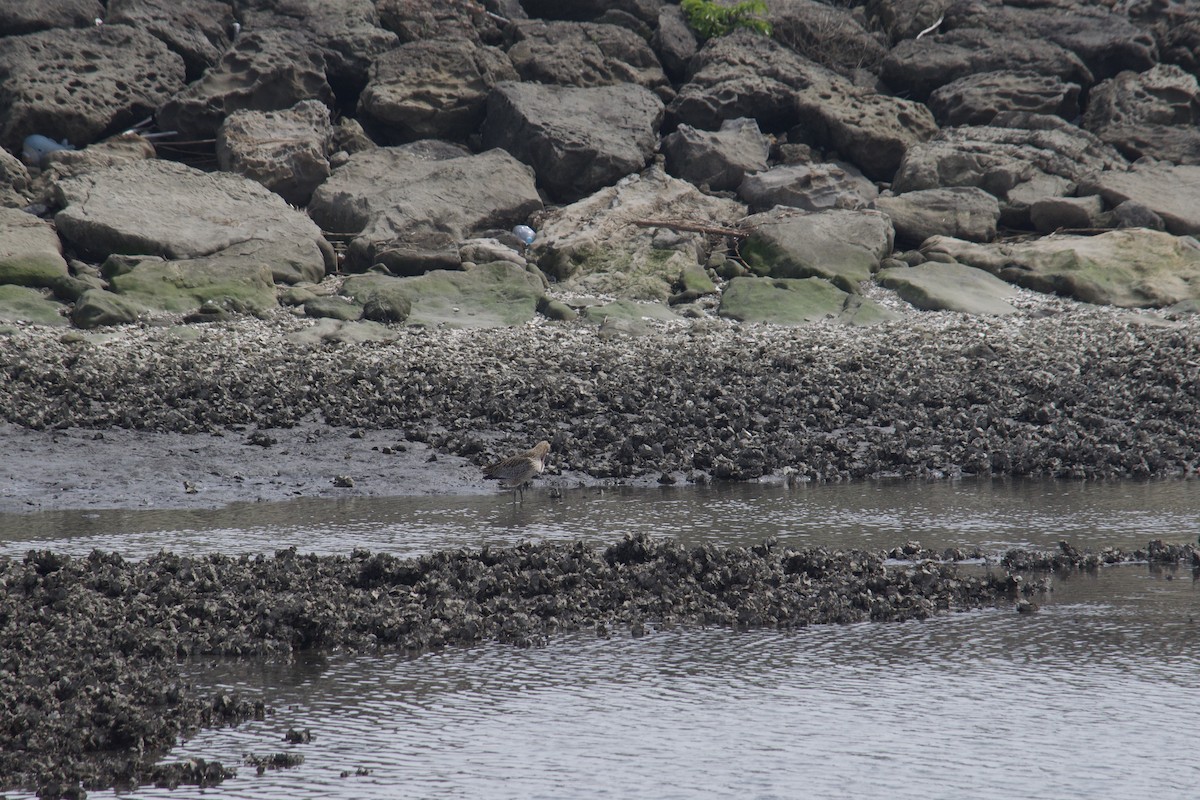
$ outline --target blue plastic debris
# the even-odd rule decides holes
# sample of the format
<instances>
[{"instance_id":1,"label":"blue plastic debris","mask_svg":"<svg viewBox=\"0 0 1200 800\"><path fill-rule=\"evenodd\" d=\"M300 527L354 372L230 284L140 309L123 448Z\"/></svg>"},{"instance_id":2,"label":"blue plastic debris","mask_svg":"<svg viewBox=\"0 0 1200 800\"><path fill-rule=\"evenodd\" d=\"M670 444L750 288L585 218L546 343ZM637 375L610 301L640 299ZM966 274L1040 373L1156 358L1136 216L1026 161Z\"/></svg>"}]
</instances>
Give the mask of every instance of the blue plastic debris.
<instances>
[{"instance_id":1,"label":"blue plastic debris","mask_svg":"<svg viewBox=\"0 0 1200 800\"><path fill-rule=\"evenodd\" d=\"M60 142L56 142L48 137L37 134L26 136L23 142L22 159L28 164L43 167L44 158L48 153L61 150L76 150L65 138Z\"/></svg>"},{"instance_id":2,"label":"blue plastic debris","mask_svg":"<svg viewBox=\"0 0 1200 800\"><path fill-rule=\"evenodd\" d=\"M518 225L513 228L512 233L522 242L526 245L530 244L534 241L536 234L532 228L526 225Z\"/></svg>"}]
</instances>

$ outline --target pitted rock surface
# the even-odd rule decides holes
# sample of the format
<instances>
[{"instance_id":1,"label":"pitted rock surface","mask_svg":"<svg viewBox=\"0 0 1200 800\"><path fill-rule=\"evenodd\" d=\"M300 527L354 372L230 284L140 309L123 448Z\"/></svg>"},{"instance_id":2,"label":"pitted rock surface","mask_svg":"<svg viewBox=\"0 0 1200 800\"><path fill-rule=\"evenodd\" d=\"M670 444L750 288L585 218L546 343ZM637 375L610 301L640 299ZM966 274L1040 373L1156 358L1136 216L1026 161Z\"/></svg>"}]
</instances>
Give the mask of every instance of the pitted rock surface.
<instances>
[{"instance_id":1,"label":"pitted rock surface","mask_svg":"<svg viewBox=\"0 0 1200 800\"><path fill-rule=\"evenodd\" d=\"M377 131L381 141L399 144L416 140L437 138L460 141L477 132L484 118L488 94L498 82L518 79L507 54L497 48L477 45L468 41L440 39L407 43L381 56L372 63L370 79L359 100L359 112L363 115L365 124Z\"/></svg>"},{"instance_id":2,"label":"pitted rock surface","mask_svg":"<svg viewBox=\"0 0 1200 800\"><path fill-rule=\"evenodd\" d=\"M282 3L275 0L245 0L239 4L241 24L248 30L291 32L306 43L306 49L323 57L329 82L341 96L352 97L365 85L369 68L374 59L394 48L399 41L396 34L381 27L375 4L370 0L288 0Z\"/></svg>"},{"instance_id":3,"label":"pitted rock surface","mask_svg":"<svg viewBox=\"0 0 1200 800\"><path fill-rule=\"evenodd\" d=\"M184 61L149 33L124 25L106 25L76 30L61 29L6 38L0 52L0 74L7 76L0 84L0 144L19 153L23 139L30 134L42 134L56 140L65 138L78 148L138 122L184 86Z\"/></svg>"},{"instance_id":4,"label":"pitted rock surface","mask_svg":"<svg viewBox=\"0 0 1200 800\"><path fill-rule=\"evenodd\" d=\"M826 88L811 87L796 94L796 109L800 116L799 128L805 131L807 139L834 151L855 164L867 176L879 181L890 181L909 148L928 140L937 133L938 128L930 111L923 104L878 93L872 90L859 88L838 77Z\"/></svg>"},{"instance_id":5,"label":"pitted rock surface","mask_svg":"<svg viewBox=\"0 0 1200 800\"><path fill-rule=\"evenodd\" d=\"M237 110L275 111L290 108L302 100L315 99L332 106L333 94L326 77L326 61L320 51L313 48L305 37L296 33L269 29L264 31L251 31L241 34L215 67L206 72L202 78L162 104L157 113L158 125L196 139L213 138L225 117Z\"/></svg>"},{"instance_id":6,"label":"pitted rock surface","mask_svg":"<svg viewBox=\"0 0 1200 800\"><path fill-rule=\"evenodd\" d=\"M818 211L837 208L846 209L868 208L874 202L879 193L875 185L849 163L808 163L776 166L747 176L738 187L738 195L756 212L768 210L777 205L787 206L810 211Z\"/></svg>"},{"instance_id":7,"label":"pitted rock surface","mask_svg":"<svg viewBox=\"0 0 1200 800\"><path fill-rule=\"evenodd\" d=\"M887 51L885 43L880 35L869 33L848 9L810 0L780 0L771 4L769 18L772 29L772 37L806 58L841 73L850 74L860 70L875 72Z\"/></svg>"},{"instance_id":8,"label":"pitted rock surface","mask_svg":"<svg viewBox=\"0 0 1200 800\"><path fill-rule=\"evenodd\" d=\"M652 90L667 85L668 81L656 56L646 41L629 29L614 25L574 22L536 21L514 23L511 35L514 41L507 51L521 80L580 87L633 83Z\"/></svg>"},{"instance_id":9,"label":"pitted rock surface","mask_svg":"<svg viewBox=\"0 0 1200 800\"><path fill-rule=\"evenodd\" d=\"M1144 156L1177 164L1200 164L1200 85L1195 77L1176 66L1160 64L1142 73L1123 72L1093 88L1082 126L1135 160Z\"/></svg>"},{"instance_id":10,"label":"pitted rock surface","mask_svg":"<svg viewBox=\"0 0 1200 800\"><path fill-rule=\"evenodd\" d=\"M234 21L233 6L222 0L190 0L186 3L174 3L161 0L110 0L107 5L105 25L121 24L132 26L149 33L163 41L169 49L182 57L186 70L186 81L191 82L200 78L204 70L215 65L230 45Z\"/></svg>"},{"instance_id":11,"label":"pitted rock surface","mask_svg":"<svg viewBox=\"0 0 1200 800\"><path fill-rule=\"evenodd\" d=\"M562 3L557 0L522 0L521 5L530 17L565 20L586 21L595 20L612 11L622 12L646 24L654 24L660 10L665 3L661 0L575 0L569 3Z\"/></svg>"},{"instance_id":12,"label":"pitted rock surface","mask_svg":"<svg viewBox=\"0 0 1200 800\"><path fill-rule=\"evenodd\" d=\"M0 7L0 37L14 36L57 28L86 28L95 26L94 20L104 17L104 8L98 0L9 0Z\"/></svg>"},{"instance_id":13,"label":"pitted rock surface","mask_svg":"<svg viewBox=\"0 0 1200 800\"><path fill-rule=\"evenodd\" d=\"M1120 173L1129 163L1117 152L1094 136L1056 117L1006 114L999 117L992 126L967 126L944 129L930 141L915 145L908 150L892 184L897 193L951 186L977 186L1003 200L1022 185L1049 176L1075 183L1094 173L1108 170Z\"/></svg>"},{"instance_id":14,"label":"pitted rock surface","mask_svg":"<svg viewBox=\"0 0 1200 800\"><path fill-rule=\"evenodd\" d=\"M742 31L709 40L696 55L691 67L691 76L668 106L667 121L669 127L682 123L704 130L717 130L724 119L754 117L764 131L785 130L801 122L795 101L797 91L812 87L825 88L834 74L768 38Z\"/></svg>"},{"instance_id":15,"label":"pitted rock surface","mask_svg":"<svg viewBox=\"0 0 1200 800\"><path fill-rule=\"evenodd\" d=\"M226 118L218 131L216 146L218 163L222 169L252 179L278 194L291 204L298 206L307 205L312 193L331 173L329 160L332 132L329 110L322 102L303 101L290 109L274 112L238 111Z\"/></svg>"},{"instance_id":16,"label":"pitted rock surface","mask_svg":"<svg viewBox=\"0 0 1200 800\"><path fill-rule=\"evenodd\" d=\"M479 44L500 45L504 37L502 26L507 26L507 22L529 18L517 0L495 0L486 10L482 4L465 4L457 0L425 0L419 3L408 0L377 0L375 6L381 26L397 35L400 43L443 38L452 39L463 39ZM488 10L503 18L503 22L490 14Z\"/></svg>"},{"instance_id":17,"label":"pitted rock surface","mask_svg":"<svg viewBox=\"0 0 1200 800\"><path fill-rule=\"evenodd\" d=\"M1030 71L998 71L967 75L942 86L931 94L927 103L940 125L947 126L972 125L990 125L1001 112L1020 111L1038 114L1053 114L1069 121L1079 116L1080 110L1079 100L1080 86L1053 76L1046 76Z\"/></svg>"},{"instance_id":18,"label":"pitted rock surface","mask_svg":"<svg viewBox=\"0 0 1200 800\"><path fill-rule=\"evenodd\" d=\"M1086 88L1094 82L1093 74L1076 54L1048 40L1032 38L1014 39L1008 35L975 28L962 28L916 40L910 39L902 41L891 50L882 62L880 76L889 86L906 88L913 99L924 101L936 89L968 75L1000 71L1032 71L1040 75L1051 76Z\"/></svg>"},{"instance_id":19,"label":"pitted rock surface","mask_svg":"<svg viewBox=\"0 0 1200 800\"><path fill-rule=\"evenodd\" d=\"M1051 41L1075 54L1084 62L1097 82L1126 70L1138 72L1150 68L1159 58L1154 36L1131 21L1128 16L1102 4L1073 2L1009 3L993 0L960 0L948 5L944 22L945 30L980 29L990 31L1005 41Z\"/></svg>"}]
</instances>

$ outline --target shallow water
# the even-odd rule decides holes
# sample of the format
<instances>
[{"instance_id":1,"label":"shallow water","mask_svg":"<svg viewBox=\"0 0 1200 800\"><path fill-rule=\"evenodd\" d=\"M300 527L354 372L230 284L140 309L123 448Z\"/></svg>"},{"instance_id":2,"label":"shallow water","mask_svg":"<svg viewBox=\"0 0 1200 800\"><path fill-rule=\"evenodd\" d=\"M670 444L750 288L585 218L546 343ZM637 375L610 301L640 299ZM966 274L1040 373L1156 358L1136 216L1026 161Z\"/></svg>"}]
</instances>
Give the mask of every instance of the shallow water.
<instances>
[{"instance_id":1,"label":"shallow water","mask_svg":"<svg viewBox=\"0 0 1200 800\"><path fill-rule=\"evenodd\" d=\"M197 687L224 687L264 697L275 710L265 721L201 733L172 752L170 758L202 757L239 765L244 754L301 753L303 765L256 775L252 766L202 796L213 798L337 797L558 798L630 797L881 798L1189 798L1197 796L1200 772L1193 755L1200 704L1200 588L1189 570L1155 569L1142 563L1058 580L1035 616L993 609L915 623L820 626L798 631L654 630L638 639L621 630L604 639L591 631L555 637L547 647L525 649L491 644L408 657L391 654L326 656L295 664L210 660L187 665ZM1094 484L992 481L975 483L871 484L793 488L744 485L652 491L568 491L559 499L537 491L515 508L502 497L330 501L248 506L216 512L68 512L0 518L0 552L16 556L34 546L84 554L96 546L136 557L160 550L245 552L295 545L302 551L346 553L355 546L398 553L552 538L610 541L622 532L644 531L721 544L748 543L773 535L785 543L887 548L914 539L929 547L1050 547L1063 538L1079 547L1144 546L1147 540L1193 541L1200 530L1200 482ZM120 797L176 798L201 794L194 787L172 791L146 788ZM285 744L288 728L311 730L310 744Z\"/></svg>"},{"instance_id":2,"label":"shallow water","mask_svg":"<svg viewBox=\"0 0 1200 800\"><path fill-rule=\"evenodd\" d=\"M1079 547L1112 545L1131 549L1154 537L1193 541L1200 530L1200 481L1084 483L1080 482L990 480L928 483L888 482L796 487L738 484L641 490L616 488L564 490L558 498L542 488L528 492L522 504L512 504L510 495L312 500L237 505L217 510L150 510L62 511L0 515L0 555L16 556L42 547L83 556L95 548L118 551L128 558L141 558L164 549L179 553L268 552L295 545L301 552L346 553L356 547L408 556L443 548L509 544L528 539L611 541L625 533L641 532L677 537L689 543L754 543L773 535L786 545L890 548L913 539L928 547L979 547L997 553L1012 547L1053 548L1062 538Z\"/></svg>"}]
</instances>

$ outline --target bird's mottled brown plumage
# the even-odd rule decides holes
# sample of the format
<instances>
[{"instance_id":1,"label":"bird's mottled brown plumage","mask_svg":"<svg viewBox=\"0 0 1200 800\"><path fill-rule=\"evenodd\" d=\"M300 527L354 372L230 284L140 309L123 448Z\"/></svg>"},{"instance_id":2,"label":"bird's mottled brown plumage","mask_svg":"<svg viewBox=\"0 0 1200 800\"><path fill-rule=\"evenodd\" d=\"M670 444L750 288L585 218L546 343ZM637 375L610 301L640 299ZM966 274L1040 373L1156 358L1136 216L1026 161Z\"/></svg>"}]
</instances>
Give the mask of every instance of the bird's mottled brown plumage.
<instances>
[{"instance_id":1,"label":"bird's mottled brown plumage","mask_svg":"<svg viewBox=\"0 0 1200 800\"><path fill-rule=\"evenodd\" d=\"M484 468L484 477L502 480L503 486L521 491L534 477L543 472L551 445L546 441L540 441L532 449L507 458L497 463Z\"/></svg>"}]
</instances>

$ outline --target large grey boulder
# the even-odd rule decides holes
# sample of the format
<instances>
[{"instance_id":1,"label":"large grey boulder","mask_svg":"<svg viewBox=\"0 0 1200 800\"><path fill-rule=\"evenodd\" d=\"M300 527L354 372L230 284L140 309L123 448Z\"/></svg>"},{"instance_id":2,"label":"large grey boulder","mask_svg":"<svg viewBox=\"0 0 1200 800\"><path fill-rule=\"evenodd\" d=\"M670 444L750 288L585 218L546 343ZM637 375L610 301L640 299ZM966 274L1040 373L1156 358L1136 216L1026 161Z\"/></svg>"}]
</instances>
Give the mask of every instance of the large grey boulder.
<instances>
[{"instance_id":1,"label":"large grey boulder","mask_svg":"<svg viewBox=\"0 0 1200 800\"><path fill-rule=\"evenodd\" d=\"M1037 3L1011 3L988 0L957 0L946 7L945 29L985 29L1009 44L1038 41L1052 42L1077 55L1098 81L1126 70L1141 71L1149 68L1159 59L1154 35L1130 20L1128 13L1122 13L1103 3L1064 1Z\"/></svg>"},{"instance_id":2,"label":"large grey boulder","mask_svg":"<svg viewBox=\"0 0 1200 800\"><path fill-rule=\"evenodd\" d=\"M150 141L135 133L125 132L77 150L57 150L43 155L41 172L30 182L29 191L35 201L49 207L55 207L58 182L66 178L129 163L157 158L156 150Z\"/></svg>"},{"instance_id":3,"label":"large grey boulder","mask_svg":"<svg viewBox=\"0 0 1200 800\"><path fill-rule=\"evenodd\" d=\"M313 47L303 35L281 30L262 30L242 33L215 67L207 71L204 76L162 104L156 114L159 127L177 131L188 138L214 138L225 117L237 110L275 111L290 108L302 100L315 99L333 107L333 93L326 77L326 62L320 50Z\"/></svg>"},{"instance_id":4,"label":"large grey boulder","mask_svg":"<svg viewBox=\"0 0 1200 800\"><path fill-rule=\"evenodd\" d=\"M941 86L929 96L927 103L940 126L991 125L999 113L1010 111L1023 111L1038 114L1052 114L1069 121L1078 117L1080 109L1079 98L1081 87L1052 75L1042 75L1035 72L1002 70L968 75Z\"/></svg>"},{"instance_id":5,"label":"large grey boulder","mask_svg":"<svg viewBox=\"0 0 1200 800\"><path fill-rule=\"evenodd\" d=\"M667 85L668 81L655 54L646 41L629 29L615 25L579 22L530 20L513 23L510 35L514 41L507 53L522 81L527 81L581 87L633 83L652 90Z\"/></svg>"},{"instance_id":6,"label":"large grey boulder","mask_svg":"<svg viewBox=\"0 0 1200 800\"><path fill-rule=\"evenodd\" d=\"M746 217L739 225L753 232L741 243L740 254L751 270L759 276L778 278L796 278L817 277L828 280L845 292L860 293L860 282L867 281L879 267L881 259L890 254L893 244L893 228L888 218L879 212L836 209L810 213L786 207L778 207L767 212Z\"/></svg>"},{"instance_id":7,"label":"large grey boulder","mask_svg":"<svg viewBox=\"0 0 1200 800\"><path fill-rule=\"evenodd\" d=\"M517 80L517 75L507 55L497 48L478 45L464 39L439 39L407 43L379 57L372 66L369 81L359 100L359 111L366 124L379 132L381 141L399 143L430 138L464 141L478 130L484 118L488 94L498 82Z\"/></svg>"},{"instance_id":8,"label":"large grey boulder","mask_svg":"<svg viewBox=\"0 0 1200 800\"><path fill-rule=\"evenodd\" d=\"M108 0L105 25L121 24L134 27L151 34L162 41L183 59L186 71L186 80L190 82L199 79L205 69L215 65L228 47L235 20L232 5L221 0L189 0L185 4L174 0Z\"/></svg>"},{"instance_id":9,"label":"large grey boulder","mask_svg":"<svg viewBox=\"0 0 1200 800\"><path fill-rule=\"evenodd\" d=\"M234 246L208 256L167 260L156 256L117 257L108 259L102 267L108 279L112 292L134 307L159 312L190 312L203 307L233 313L262 315L277 307L276 291L271 268L262 258L260 250Z\"/></svg>"},{"instance_id":10,"label":"large grey boulder","mask_svg":"<svg viewBox=\"0 0 1200 800\"><path fill-rule=\"evenodd\" d=\"M402 146L379 148L354 154L314 193L307 211L324 230L351 237L345 268L360 272L379 262L398 275L416 275L435 268L457 268L461 263L459 248L462 241L483 230L512 227L542 207L530 169L503 150L493 149L476 155L461 147L437 141L425 141Z\"/></svg>"},{"instance_id":11,"label":"large grey boulder","mask_svg":"<svg viewBox=\"0 0 1200 800\"><path fill-rule=\"evenodd\" d=\"M689 26L679 6L673 5L664 5L659 12L658 21L651 39L650 44L657 55L664 71L674 82L682 83L686 77L690 61L695 55L699 46L695 35Z\"/></svg>"},{"instance_id":12,"label":"large grey boulder","mask_svg":"<svg viewBox=\"0 0 1200 800\"><path fill-rule=\"evenodd\" d=\"M25 137L36 133L82 146L141 121L184 85L184 62L154 36L126 25L107 25L76 30L55 30L4 38L0 54L0 145L18 153Z\"/></svg>"},{"instance_id":13,"label":"large grey boulder","mask_svg":"<svg viewBox=\"0 0 1200 800\"><path fill-rule=\"evenodd\" d=\"M328 246L316 225L301 212L289 207L283 199L253 181L226 173L207 173L173 162L151 160L127 164L66 179L57 184L58 200L63 209L54 218L60 235L77 250L100 260L113 253L155 255L174 260L225 257L264 266L279 282L319 281L326 273Z\"/></svg>"},{"instance_id":14,"label":"large grey boulder","mask_svg":"<svg viewBox=\"0 0 1200 800\"><path fill-rule=\"evenodd\" d=\"M18 322L30 324L60 326L66 325L69 321L63 314L67 306L52 299L47 291L24 286L0 284L0 323Z\"/></svg>"},{"instance_id":15,"label":"large grey boulder","mask_svg":"<svg viewBox=\"0 0 1200 800\"><path fill-rule=\"evenodd\" d=\"M767 130L797 129L805 141L836 151L872 178L889 181L907 147L931 137L938 130L928 109L916 102L880 94L855 84L836 73L797 54L767 37L743 31L710 40L695 57L691 79L683 85L668 107L667 125L686 124L696 128L714 130L726 119L753 117Z\"/></svg>"},{"instance_id":16,"label":"large grey boulder","mask_svg":"<svg viewBox=\"0 0 1200 800\"><path fill-rule=\"evenodd\" d=\"M68 275L68 269L57 234L51 224L25 212L9 208L0 208L0 284L10 284L31 287L52 288L58 280Z\"/></svg>"},{"instance_id":17,"label":"large grey boulder","mask_svg":"<svg viewBox=\"0 0 1200 800\"><path fill-rule=\"evenodd\" d=\"M237 111L226 118L218 131L216 147L220 169L252 179L278 194L292 205L305 206L313 192L332 172L328 159L332 132L328 109L322 102L303 101L290 109L275 112Z\"/></svg>"},{"instance_id":18,"label":"large grey boulder","mask_svg":"<svg viewBox=\"0 0 1200 800\"><path fill-rule=\"evenodd\" d=\"M434 270L419 276L397 277L374 275L351 276L344 283L340 293L369 309L373 307L397 309L397 315L407 308L402 320L409 325L438 326L461 328L499 327L523 324L533 318L544 291L540 278L516 265L501 260L466 270ZM381 321L402 321L393 317Z\"/></svg>"},{"instance_id":19,"label":"large grey boulder","mask_svg":"<svg viewBox=\"0 0 1200 800\"><path fill-rule=\"evenodd\" d=\"M718 131L700 131L688 125L680 125L675 131L663 138L661 146L669 173L699 186L705 186L714 191L736 189L748 173L760 172L766 169L770 151L769 141L760 131L755 120L747 118L723 121Z\"/></svg>"},{"instance_id":20,"label":"large grey boulder","mask_svg":"<svg viewBox=\"0 0 1200 800\"><path fill-rule=\"evenodd\" d=\"M738 188L738 195L756 212L768 210L776 206L788 206L809 211L818 211L837 208L846 209L858 209L870 206L879 194L877 187L852 165L844 163L800 163L776 166L764 171L746 176Z\"/></svg>"},{"instance_id":21,"label":"large grey boulder","mask_svg":"<svg viewBox=\"0 0 1200 800\"><path fill-rule=\"evenodd\" d=\"M1146 156L1179 164L1200 164L1200 85L1195 77L1174 65L1160 64L1144 72L1124 72L1095 86L1090 93L1088 107L1081 124L1133 160Z\"/></svg>"},{"instance_id":22,"label":"large grey boulder","mask_svg":"<svg viewBox=\"0 0 1200 800\"><path fill-rule=\"evenodd\" d=\"M307 49L322 57L329 82L348 97L357 94L366 83L369 68L373 60L396 47L399 41L395 33L380 27L380 17L372 0L238 0L239 15L245 32L274 30L290 33L306 42Z\"/></svg>"},{"instance_id":23,"label":"large grey boulder","mask_svg":"<svg viewBox=\"0 0 1200 800\"><path fill-rule=\"evenodd\" d=\"M810 89L797 94L796 107L801 119L799 127L805 131L807 139L838 153L842 159L849 161L870 178L882 181L890 181L909 148L926 141L936 134L938 129L930 111L921 103L886 95L836 79L828 90Z\"/></svg>"},{"instance_id":24,"label":"large grey boulder","mask_svg":"<svg viewBox=\"0 0 1200 800\"><path fill-rule=\"evenodd\" d=\"M918 309L930 311L951 311L973 315L1001 316L1015 313L1017 309L1009 301L1017 296L1017 291L1011 285L983 270L956 263L943 263L930 261L917 266L883 269L876 276L876 281L881 285L897 292L898 296Z\"/></svg>"},{"instance_id":25,"label":"large grey boulder","mask_svg":"<svg viewBox=\"0 0 1200 800\"><path fill-rule=\"evenodd\" d=\"M1065 197L1045 198L1035 201L1030 208L1030 217L1034 228L1040 232L1051 233L1061 229L1083 229L1105 226L1103 199L1096 194L1082 197ZM1140 227L1121 224L1118 217L1115 227ZM1162 230L1161 221L1158 229Z\"/></svg>"},{"instance_id":26,"label":"large grey boulder","mask_svg":"<svg viewBox=\"0 0 1200 800\"><path fill-rule=\"evenodd\" d=\"M894 178L893 189L897 194L933 188L974 186L993 194L1001 201L1002 221L1011 227L1027 227L1029 205L1041 197L1073 194L1076 184L1092 173L1104 170L1123 170L1128 163L1114 149L1091 134L1052 116L1001 114L994 126L968 126L943 129L933 140L915 145L908 150Z\"/></svg>"},{"instance_id":27,"label":"large grey boulder","mask_svg":"<svg viewBox=\"0 0 1200 800\"><path fill-rule=\"evenodd\" d=\"M1200 166L1139 162L1126 170L1114 169L1098 171L1080 182L1079 190L1080 194L1100 194L1111 207L1128 201L1133 201L1151 210L1163 220L1168 232L1179 235L1200 235Z\"/></svg>"},{"instance_id":28,"label":"large grey boulder","mask_svg":"<svg viewBox=\"0 0 1200 800\"><path fill-rule=\"evenodd\" d=\"M968 75L1001 71L1028 71L1057 78L1086 87L1094 82L1093 76L1079 56L1055 43L1043 39L1017 38L1004 34L976 28L967 28L899 42L882 61L880 75L893 90L902 91L914 100L925 101L936 89Z\"/></svg>"},{"instance_id":29,"label":"large grey boulder","mask_svg":"<svg viewBox=\"0 0 1200 800\"><path fill-rule=\"evenodd\" d=\"M517 0L490 0L486 11L483 5L464 6L461 0L374 0L381 27L396 34L400 43L438 39L466 40L479 44L499 45L505 37L500 26L507 27L508 22L529 18Z\"/></svg>"},{"instance_id":30,"label":"large grey boulder","mask_svg":"<svg viewBox=\"0 0 1200 800\"><path fill-rule=\"evenodd\" d=\"M718 310L719 316L747 323L759 322L793 326L829 321L858 326L875 324L896 318L895 314L877 303L852 293L845 292L827 281L816 277L785 279L757 277L736 277L731 280L723 293Z\"/></svg>"},{"instance_id":31,"label":"large grey boulder","mask_svg":"<svg viewBox=\"0 0 1200 800\"><path fill-rule=\"evenodd\" d=\"M701 264L709 253L706 234L670 228L671 221L731 228L746 212L741 203L705 195L692 184L666 175L657 165L568 206L547 212L528 255L547 275L557 280L561 291L585 295L602 294L637 300L667 300L680 274ZM661 219L663 227L631 224L636 221L648 222Z\"/></svg>"},{"instance_id":32,"label":"large grey boulder","mask_svg":"<svg viewBox=\"0 0 1200 800\"><path fill-rule=\"evenodd\" d=\"M854 15L847 8L809 0L774 0L770 6L769 20L772 28L771 36L808 59L841 73L849 74L859 70L875 72L888 50L882 37L868 32Z\"/></svg>"},{"instance_id":33,"label":"large grey boulder","mask_svg":"<svg viewBox=\"0 0 1200 800\"><path fill-rule=\"evenodd\" d=\"M640 171L648 162L658 142L658 129L663 117L663 103L649 90L630 84L584 88L518 83L501 83L489 95L483 138L484 147L501 147L533 167L539 184L555 199L566 202L577 200L630 174Z\"/></svg>"},{"instance_id":34,"label":"large grey boulder","mask_svg":"<svg viewBox=\"0 0 1200 800\"><path fill-rule=\"evenodd\" d=\"M1178 6L1149 3L1130 8L1130 17L1138 24L1144 26L1152 32L1158 44L1160 63L1176 64L1192 74L1200 74L1200 23L1194 5ZM1181 16L1178 12L1182 9L1187 9Z\"/></svg>"},{"instance_id":35,"label":"large grey boulder","mask_svg":"<svg viewBox=\"0 0 1200 800\"><path fill-rule=\"evenodd\" d=\"M915 247L932 235L945 235L972 241L989 241L995 237L1000 213L999 203L996 197L977 187L950 187L915 191L897 195L879 197L875 204L877 208L887 214L894 226L897 242Z\"/></svg>"},{"instance_id":36,"label":"large grey boulder","mask_svg":"<svg viewBox=\"0 0 1200 800\"><path fill-rule=\"evenodd\" d=\"M90 329L98 327L131 324L143 317L150 316L152 312L133 299L100 289L91 289L83 294L73 307L70 318L72 323L79 328Z\"/></svg>"},{"instance_id":37,"label":"large grey boulder","mask_svg":"<svg viewBox=\"0 0 1200 800\"><path fill-rule=\"evenodd\" d=\"M1069 296L1086 302L1131 308L1164 307L1183 302L1200 300L1200 248L1195 239L1144 229L1124 229L1093 236L1060 235L1021 242L978 244L947 237L932 237L921 249L927 253L940 252L963 264L985 270L1007 281L1038 291Z\"/></svg>"},{"instance_id":38,"label":"large grey boulder","mask_svg":"<svg viewBox=\"0 0 1200 800\"><path fill-rule=\"evenodd\" d=\"M690 77L667 108L667 127L685 124L704 130L716 130L725 119L755 118L760 126L769 130L784 130L801 122L795 101L797 91L814 86L821 88L828 86L832 73L764 36L746 31L737 31L728 35L708 40L693 59Z\"/></svg>"}]
</instances>

